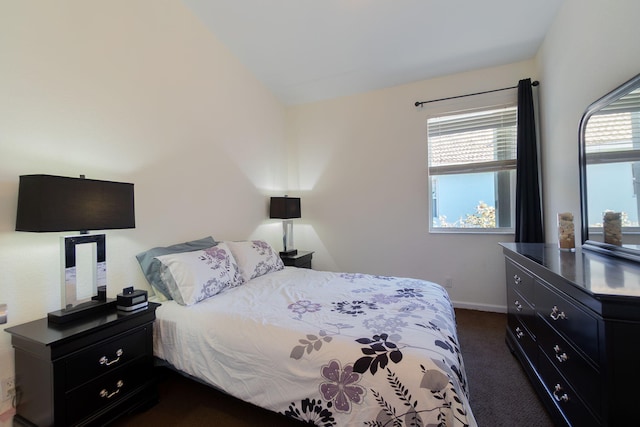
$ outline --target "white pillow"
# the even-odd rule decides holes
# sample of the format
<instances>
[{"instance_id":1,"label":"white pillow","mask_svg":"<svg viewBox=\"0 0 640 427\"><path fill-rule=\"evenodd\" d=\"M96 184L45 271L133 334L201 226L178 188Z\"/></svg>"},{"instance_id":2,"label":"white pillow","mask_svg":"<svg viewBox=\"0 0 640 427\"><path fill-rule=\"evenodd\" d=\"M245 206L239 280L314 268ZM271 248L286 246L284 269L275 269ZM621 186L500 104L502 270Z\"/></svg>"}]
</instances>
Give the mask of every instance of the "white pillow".
<instances>
[{"instance_id":1,"label":"white pillow","mask_svg":"<svg viewBox=\"0 0 640 427\"><path fill-rule=\"evenodd\" d=\"M282 270L284 265L278 253L267 243L261 240L253 240L255 241L226 242L238 264L242 276L245 282L268 273L275 271Z\"/></svg>"},{"instance_id":2,"label":"white pillow","mask_svg":"<svg viewBox=\"0 0 640 427\"><path fill-rule=\"evenodd\" d=\"M240 285L244 282L240 273L235 259L226 244L220 242L218 245L202 250L158 256L157 259L162 263L160 274L174 300L182 305L191 305L217 294L228 288Z\"/></svg>"}]
</instances>

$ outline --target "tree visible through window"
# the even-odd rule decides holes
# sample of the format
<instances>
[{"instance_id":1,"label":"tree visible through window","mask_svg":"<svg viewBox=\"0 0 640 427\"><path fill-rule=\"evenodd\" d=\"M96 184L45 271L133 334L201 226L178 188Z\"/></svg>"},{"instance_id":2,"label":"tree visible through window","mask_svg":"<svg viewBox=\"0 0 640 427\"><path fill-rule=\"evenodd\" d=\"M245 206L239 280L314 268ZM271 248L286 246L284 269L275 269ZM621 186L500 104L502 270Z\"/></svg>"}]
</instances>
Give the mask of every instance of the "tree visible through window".
<instances>
[{"instance_id":1,"label":"tree visible through window","mask_svg":"<svg viewBox=\"0 0 640 427\"><path fill-rule=\"evenodd\" d=\"M512 231L514 222L516 151L516 119L517 109L514 105L461 114L428 118L427 124L428 158L429 181L431 196L431 231L453 231L457 229L491 231Z\"/></svg>"}]
</instances>

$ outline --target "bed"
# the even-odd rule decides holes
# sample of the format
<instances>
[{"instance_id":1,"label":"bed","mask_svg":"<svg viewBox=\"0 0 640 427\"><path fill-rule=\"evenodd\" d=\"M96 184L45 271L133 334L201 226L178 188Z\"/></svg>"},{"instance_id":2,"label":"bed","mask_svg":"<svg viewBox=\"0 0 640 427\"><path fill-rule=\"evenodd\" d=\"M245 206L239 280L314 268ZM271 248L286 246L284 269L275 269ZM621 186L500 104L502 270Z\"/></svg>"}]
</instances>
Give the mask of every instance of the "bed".
<instances>
[{"instance_id":1,"label":"bed","mask_svg":"<svg viewBox=\"0 0 640 427\"><path fill-rule=\"evenodd\" d=\"M140 265L162 302L154 327L154 355L175 369L247 402L307 423L320 426L477 426L469 405L467 382L457 337L454 312L445 290L437 284L417 279L319 271L283 266L276 252L264 241L215 242L215 246L202 249L182 245L183 252L157 255L153 250L143 254L150 263ZM155 275L150 273L149 264L155 264Z\"/></svg>"}]
</instances>

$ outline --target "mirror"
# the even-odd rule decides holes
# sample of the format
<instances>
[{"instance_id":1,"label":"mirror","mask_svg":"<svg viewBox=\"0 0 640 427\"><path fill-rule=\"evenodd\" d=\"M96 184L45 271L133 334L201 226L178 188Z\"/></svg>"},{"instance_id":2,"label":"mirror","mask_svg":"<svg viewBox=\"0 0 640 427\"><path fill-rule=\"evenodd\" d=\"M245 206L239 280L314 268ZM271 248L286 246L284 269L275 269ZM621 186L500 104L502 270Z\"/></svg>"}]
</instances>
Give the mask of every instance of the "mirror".
<instances>
[{"instance_id":1,"label":"mirror","mask_svg":"<svg viewBox=\"0 0 640 427\"><path fill-rule=\"evenodd\" d=\"M639 222L640 202L640 74L588 106L581 120L579 130L579 144L582 238L583 248L640 262L640 226Z\"/></svg>"}]
</instances>

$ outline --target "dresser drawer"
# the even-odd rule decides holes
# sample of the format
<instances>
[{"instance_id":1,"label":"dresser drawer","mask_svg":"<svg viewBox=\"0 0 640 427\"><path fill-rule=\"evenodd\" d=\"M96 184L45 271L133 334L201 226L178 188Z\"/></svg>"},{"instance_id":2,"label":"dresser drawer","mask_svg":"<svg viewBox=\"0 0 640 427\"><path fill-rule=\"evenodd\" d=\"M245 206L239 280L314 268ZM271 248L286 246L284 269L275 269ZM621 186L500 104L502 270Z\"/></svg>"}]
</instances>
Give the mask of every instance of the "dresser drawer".
<instances>
[{"instance_id":1,"label":"dresser drawer","mask_svg":"<svg viewBox=\"0 0 640 427\"><path fill-rule=\"evenodd\" d=\"M575 305L563 296L550 289L541 282L537 282L540 284L536 288L537 312L541 316L555 329L563 334L565 338L571 342L582 351L597 364L599 360L598 323L597 319Z\"/></svg>"},{"instance_id":2,"label":"dresser drawer","mask_svg":"<svg viewBox=\"0 0 640 427\"><path fill-rule=\"evenodd\" d=\"M534 301L534 277L507 258L506 260L506 272L507 288L512 287L517 290L527 301L533 305Z\"/></svg>"},{"instance_id":3,"label":"dresser drawer","mask_svg":"<svg viewBox=\"0 0 640 427\"><path fill-rule=\"evenodd\" d=\"M550 395L554 403L569 421L569 425L580 427L600 426L598 420L581 400L575 391L553 365L544 353L539 353L538 370L545 388Z\"/></svg>"},{"instance_id":4,"label":"dresser drawer","mask_svg":"<svg viewBox=\"0 0 640 427\"><path fill-rule=\"evenodd\" d=\"M547 356L555 367L571 384L573 388L582 398L589 407L591 407L596 414L601 414L601 376L597 369L596 369L542 318L538 318L537 337L537 341L540 348Z\"/></svg>"},{"instance_id":5,"label":"dresser drawer","mask_svg":"<svg viewBox=\"0 0 640 427\"><path fill-rule=\"evenodd\" d=\"M507 286L507 305L508 313L512 314L518 317L535 337L535 310L523 296L518 293L514 286Z\"/></svg>"},{"instance_id":6,"label":"dresser drawer","mask_svg":"<svg viewBox=\"0 0 640 427\"><path fill-rule=\"evenodd\" d=\"M508 314L508 328L516 339L516 341L520 346L527 357L534 365L537 352L537 346L533 337L517 317L511 314Z\"/></svg>"},{"instance_id":7,"label":"dresser drawer","mask_svg":"<svg viewBox=\"0 0 640 427\"><path fill-rule=\"evenodd\" d=\"M149 331L148 327L138 329L133 332L118 336L114 339L91 346L84 350L66 359L65 363L66 381L66 389L70 390L103 374L108 373L123 365L148 353L147 346Z\"/></svg>"},{"instance_id":8,"label":"dresser drawer","mask_svg":"<svg viewBox=\"0 0 640 427\"><path fill-rule=\"evenodd\" d=\"M129 394L152 381L152 366L145 358L140 361L123 366L84 385L66 393L66 419L68 424L72 424L81 420L89 415L96 413L118 402Z\"/></svg>"}]
</instances>

